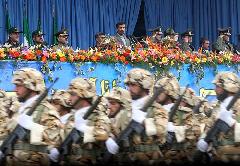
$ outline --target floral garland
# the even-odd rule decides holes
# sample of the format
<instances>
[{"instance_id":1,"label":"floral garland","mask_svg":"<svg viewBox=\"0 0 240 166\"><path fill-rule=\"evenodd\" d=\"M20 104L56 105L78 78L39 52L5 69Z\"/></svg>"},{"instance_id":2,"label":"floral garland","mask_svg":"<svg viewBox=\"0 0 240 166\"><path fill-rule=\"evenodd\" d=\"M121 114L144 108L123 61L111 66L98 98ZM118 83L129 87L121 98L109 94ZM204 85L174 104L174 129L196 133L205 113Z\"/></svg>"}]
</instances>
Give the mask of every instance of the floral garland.
<instances>
[{"instance_id":1,"label":"floral garland","mask_svg":"<svg viewBox=\"0 0 240 166\"><path fill-rule=\"evenodd\" d=\"M144 65L152 69L152 68L161 69L161 72L168 71L168 69L173 67L180 68L184 64L190 64L189 71L196 74L199 80L204 77L203 66L216 66L220 64L232 65L240 63L240 55L234 54L230 52L221 52L218 54L211 52L207 55L202 53L200 49L198 52L183 52L178 48L170 49L160 44L155 44L148 41L148 48L143 48L141 44L137 43L134 47L130 48L123 48L115 47L99 50L96 48L91 48L87 50L82 50L78 49L74 50L72 48L68 48L55 50L51 48L47 48L39 49L34 47L26 48L0 48L0 60L6 60L29 61L40 61L46 63L49 61L64 62L68 62L72 63L76 62L113 63L119 63L137 65Z\"/></svg>"}]
</instances>

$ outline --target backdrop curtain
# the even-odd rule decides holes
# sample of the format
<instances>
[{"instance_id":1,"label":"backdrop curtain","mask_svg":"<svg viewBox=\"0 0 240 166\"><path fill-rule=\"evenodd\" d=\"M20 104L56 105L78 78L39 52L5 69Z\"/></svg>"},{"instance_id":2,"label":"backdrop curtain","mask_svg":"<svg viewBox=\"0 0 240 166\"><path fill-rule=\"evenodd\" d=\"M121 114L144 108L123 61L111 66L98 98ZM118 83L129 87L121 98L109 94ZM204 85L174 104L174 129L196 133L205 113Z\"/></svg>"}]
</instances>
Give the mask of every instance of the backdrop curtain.
<instances>
[{"instance_id":1,"label":"backdrop curtain","mask_svg":"<svg viewBox=\"0 0 240 166\"><path fill-rule=\"evenodd\" d=\"M195 34L193 43L197 49L199 45L199 41L201 37L205 37L209 38L210 42L214 42L218 35L218 28L228 27L232 27L232 31L231 42L236 43L237 41L237 36L240 32L240 0L145 0L145 22L146 30L161 25L164 30L171 26L174 30L180 33L184 32L188 28L192 28Z\"/></svg>"},{"instance_id":2,"label":"backdrop curtain","mask_svg":"<svg viewBox=\"0 0 240 166\"><path fill-rule=\"evenodd\" d=\"M6 40L4 36L6 32L5 23L6 20L5 15L6 12L5 7L5 2L7 2L8 9L10 17L11 25L16 26L21 29L23 29L24 3L26 3L26 13L29 23L30 33L38 28L39 19L41 23L41 27L45 34L45 40L51 45L53 41L54 28L53 19L55 17L56 22L57 26L57 30L60 30L63 26L69 30L69 44L73 46L74 48L78 47L82 49L86 49L91 46L94 46L95 42L94 35L98 32L104 32L111 35L115 34L116 30L115 25L117 22L122 21L126 22L127 28L127 34L129 35L133 33L137 21L139 10L140 10L141 0L119 0L115 1L111 0L1 0L0 17L4 19L0 19L1 35L1 44ZM24 39L21 37L21 41Z\"/></svg>"}]
</instances>

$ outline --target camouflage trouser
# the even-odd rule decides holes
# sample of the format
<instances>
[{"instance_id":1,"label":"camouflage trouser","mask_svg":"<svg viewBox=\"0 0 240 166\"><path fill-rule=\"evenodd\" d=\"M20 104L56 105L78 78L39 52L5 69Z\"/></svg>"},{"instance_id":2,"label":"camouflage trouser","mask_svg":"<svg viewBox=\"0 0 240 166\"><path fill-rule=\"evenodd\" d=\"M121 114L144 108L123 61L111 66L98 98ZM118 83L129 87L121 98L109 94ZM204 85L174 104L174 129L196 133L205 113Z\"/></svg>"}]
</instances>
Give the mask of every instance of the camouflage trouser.
<instances>
[{"instance_id":1,"label":"camouflage trouser","mask_svg":"<svg viewBox=\"0 0 240 166\"><path fill-rule=\"evenodd\" d=\"M72 150L71 154L65 157L63 166L64 165L92 165L99 164L101 152L99 149L92 149L90 150L84 149L73 147Z\"/></svg>"},{"instance_id":2,"label":"camouflage trouser","mask_svg":"<svg viewBox=\"0 0 240 166\"><path fill-rule=\"evenodd\" d=\"M136 145L132 147L130 152L128 154L128 156L127 156L130 162L130 163L140 165L150 165L157 164L163 160L163 156L161 151L160 150L158 145Z\"/></svg>"},{"instance_id":3,"label":"camouflage trouser","mask_svg":"<svg viewBox=\"0 0 240 166\"><path fill-rule=\"evenodd\" d=\"M216 148L216 152L215 152L216 154L214 156L214 161L229 162L240 162L240 147L238 146L230 145L226 145L224 146L219 146Z\"/></svg>"},{"instance_id":4,"label":"camouflage trouser","mask_svg":"<svg viewBox=\"0 0 240 166\"><path fill-rule=\"evenodd\" d=\"M30 151L20 150L14 150L12 154L7 156L6 165L9 166L46 166L50 165L50 164L47 153L43 153Z\"/></svg>"},{"instance_id":5,"label":"camouflage trouser","mask_svg":"<svg viewBox=\"0 0 240 166\"><path fill-rule=\"evenodd\" d=\"M192 155L195 149L189 147L189 148L184 147L184 145L178 144L174 145L173 145L170 147L162 149L163 154L164 158L164 162L168 164L175 163L180 164L184 163L188 163L192 161Z\"/></svg>"}]
</instances>

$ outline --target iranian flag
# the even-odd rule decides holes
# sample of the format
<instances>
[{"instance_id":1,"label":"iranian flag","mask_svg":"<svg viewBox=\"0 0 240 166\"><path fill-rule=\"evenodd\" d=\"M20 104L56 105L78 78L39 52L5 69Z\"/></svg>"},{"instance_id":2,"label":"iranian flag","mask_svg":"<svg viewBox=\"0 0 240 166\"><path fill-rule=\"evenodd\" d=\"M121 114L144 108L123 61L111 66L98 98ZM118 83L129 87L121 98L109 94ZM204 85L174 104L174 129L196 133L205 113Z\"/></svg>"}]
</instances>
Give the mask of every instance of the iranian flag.
<instances>
[{"instance_id":1,"label":"iranian flag","mask_svg":"<svg viewBox=\"0 0 240 166\"><path fill-rule=\"evenodd\" d=\"M29 27L28 20L26 17L27 16L24 16L23 25L23 33L24 37L23 46L29 47L31 44L31 39Z\"/></svg>"}]
</instances>

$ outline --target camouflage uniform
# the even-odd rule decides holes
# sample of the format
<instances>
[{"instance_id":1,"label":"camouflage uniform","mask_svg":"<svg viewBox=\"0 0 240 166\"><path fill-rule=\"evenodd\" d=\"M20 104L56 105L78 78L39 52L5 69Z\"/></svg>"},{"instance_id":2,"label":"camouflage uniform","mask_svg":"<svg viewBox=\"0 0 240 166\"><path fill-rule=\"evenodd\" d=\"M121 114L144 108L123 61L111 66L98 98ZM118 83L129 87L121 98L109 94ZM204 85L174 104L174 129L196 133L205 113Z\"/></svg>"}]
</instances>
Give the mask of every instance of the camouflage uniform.
<instances>
[{"instance_id":1,"label":"camouflage uniform","mask_svg":"<svg viewBox=\"0 0 240 166\"><path fill-rule=\"evenodd\" d=\"M32 115L34 126L30 130L29 134L24 138L22 140L18 140L13 146L13 150L7 157L7 165L49 165L48 151L57 146L60 142L60 129L59 127L60 123L58 114L56 110L45 100L40 103L40 104L36 109ZM45 88L44 80L40 72L34 69L30 68L24 68L19 70L14 73L12 82L18 85L22 85L29 89L38 93L42 93ZM29 98L19 109L18 113L15 114L12 119L12 123L9 123L9 128L13 129L16 124L16 119L18 122L20 115L26 113L30 109L32 104L34 101L25 107L23 105L28 102Z\"/></svg>"},{"instance_id":2,"label":"camouflage uniform","mask_svg":"<svg viewBox=\"0 0 240 166\"><path fill-rule=\"evenodd\" d=\"M214 147L212 151L213 153L214 160L226 162L235 161L240 161L240 143L239 145L240 139L239 131L240 113L239 114L240 107L239 109L240 100L238 99L231 109L230 112L232 112L232 123L234 125L229 125L231 123L227 123L230 129L226 134L222 133L221 132L216 141L217 142L213 142L213 147ZM233 94L238 92L240 87L240 81L237 75L231 72L221 72L216 75L216 76L213 82L216 85ZM222 119L221 118L220 113L221 115L221 107L227 107L227 106L230 102L232 98L233 97L227 97L223 101L216 104L211 116L205 132L211 127L218 118Z\"/></svg>"},{"instance_id":3,"label":"camouflage uniform","mask_svg":"<svg viewBox=\"0 0 240 166\"><path fill-rule=\"evenodd\" d=\"M6 137L6 136L9 132L7 125L9 123L10 119L15 112L16 112L19 107L19 103L16 98L15 96L7 96L6 92L2 90L0 90L0 123L0 145L2 142Z\"/></svg>"},{"instance_id":4,"label":"camouflage uniform","mask_svg":"<svg viewBox=\"0 0 240 166\"><path fill-rule=\"evenodd\" d=\"M107 116L106 109L101 102L98 106L88 118L86 124L88 129L84 131L79 141L72 144L72 148L71 152L65 159L65 165L83 165L96 164L99 158L101 151L104 147L104 141L106 141L109 136L110 128L110 121ZM68 90L69 93L74 93L78 95L78 97L88 99L93 99L96 95L96 89L94 84L86 79L80 78L76 78L71 81ZM78 118L83 118L84 112L88 110L88 107L85 107L75 111L75 115L71 116L65 126L65 136L67 136L74 126L75 128Z\"/></svg>"},{"instance_id":5,"label":"camouflage uniform","mask_svg":"<svg viewBox=\"0 0 240 166\"><path fill-rule=\"evenodd\" d=\"M233 52L233 45L229 43L226 43L220 35L215 43L214 42L212 47L213 53L215 50L218 54L220 51L228 51Z\"/></svg>"},{"instance_id":6,"label":"camouflage uniform","mask_svg":"<svg viewBox=\"0 0 240 166\"><path fill-rule=\"evenodd\" d=\"M131 141L132 145L130 145L133 152L131 156L132 161L137 162L137 164L150 164L159 162L162 158L162 154L159 148L159 144L164 144L166 140L166 129L168 116L166 111L162 108L160 104L154 102L153 105L148 108L147 112L146 117L143 122L145 129L145 133L142 133L142 135L134 134ZM131 70L127 75L126 79L124 80L125 84L133 83L137 83L144 89L151 91L153 86L154 80L152 75L148 70L140 69L136 68ZM141 109L144 103L152 96L148 95L146 96L132 101L132 109L133 115L135 110Z\"/></svg>"},{"instance_id":7,"label":"camouflage uniform","mask_svg":"<svg viewBox=\"0 0 240 166\"><path fill-rule=\"evenodd\" d=\"M172 38L171 36L174 36L179 34L175 32L172 28L168 28L164 33L164 37L165 36L162 40L162 46L167 49L178 49L179 47L179 43Z\"/></svg>"},{"instance_id":8,"label":"camouflage uniform","mask_svg":"<svg viewBox=\"0 0 240 166\"><path fill-rule=\"evenodd\" d=\"M22 44L19 42L14 42L10 37L3 45L4 48L18 48L22 47ZM11 27L8 32L10 34L15 33L19 33L17 34L22 33L23 33L23 31L19 31L17 27Z\"/></svg>"},{"instance_id":9,"label":"camouflage uniform","mask_svg":"<svg viewBox=\"0 0 240 166\"><path fill-rule=\"evenodd\" d=\"M52 46L52 49L55 50L66 50L70 48L72 48L67 44L69 43L64 42L66 43L61 43L59 40L58 43ZM69 35L67 29L63 29L61 30L54 35L57 37L61 36L68 37Z\"/></svg>"},{"instance_id":10,"label":"camouflage uniform","mask_svg":"<svg viewBox=\"0 0 240 166\"><path fill-rule=\"evenodd\" d=\"M105 96L108 99L112 99L117 101L121 106L120 110L116 113L114 117L110 117L111 125L111 137L114 138L119 136L120 132L124 130L127 127L131 120L131 101L132 99L130 93L126 90L122 88L113 88L111 92ZM119 153L114 156L114 159L117 163L118 164L128 163L129 162L128 153L124 151L127 150L123 148L125 148L124 141L121 145L120 143L120 153Z\"/></svg>"},{"instance_id":11,"label":"camouflage uniform","mask_svg":"<svg viewBox=\"0 0 240 166\"><path fill-rule=\"evenodd\" d=\"M56 102L55 103L60 105L66 108L69 108L70 109L71 107L69 103L70 94L67 91L63 90L56 90L49 100L52 102ZM71 111L70 112L65 114L61 116L61 110L58 110L60 118L60 120L63 125L67 123L68 120L72 114Z\"/></svg>"}]
</instances>

